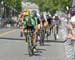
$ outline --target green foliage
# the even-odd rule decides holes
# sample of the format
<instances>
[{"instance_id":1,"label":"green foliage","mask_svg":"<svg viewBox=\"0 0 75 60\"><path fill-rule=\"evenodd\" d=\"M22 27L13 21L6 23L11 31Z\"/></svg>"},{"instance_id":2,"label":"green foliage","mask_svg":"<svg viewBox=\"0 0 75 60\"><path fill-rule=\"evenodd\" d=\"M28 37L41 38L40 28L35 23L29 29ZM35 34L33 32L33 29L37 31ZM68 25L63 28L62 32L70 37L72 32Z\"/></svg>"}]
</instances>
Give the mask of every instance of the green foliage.
<instances>
[{"instance_id":1,"label":"green foliage","mask_svg":"<svg viewBox=\"0 0 75 60\"><path fill-rule=\"evenodd\" d=\"M3 0L0 0L0 5L1 3L1 1Z\"/></svg>"},{"instance_id":2,"label":"green foliage","mask_svg":"<svg viewBox=\"0 0 75 60\"><path fill-rule=\"evenodd\" d=\"M16 2L16 0L0 0L0 2L3 1L5 5L6 4L7 6L11 6L14 7Z\"/></svg>"},{"instance_id":3,"label":"green foliage","mask_svg":"<svg viewBox=\"0 0 75 60\"><path fill-rule=\"evenodd\" d=\"M21 7L21 1L23 0L0 0L0 2L3 1L5 3L3 4L7 4L5 5L11 7L15 9L19 12L20 12L22 8Z\"/></svg>"},{"instance_id":4,"label":"green foliage","mask_svg":"<svg viewBox=\"0 0 75 60\"><path fill-rule=\"evenodd\" d=\"M65 10L66 6L70 6L69 7L71 6L71 1L73 0L33 0L33 2L34 2L39 6L41 11L45 11L45 10L53 12L57 10Z\"/></svg>"},{"instance_id":5,"label":"green foliage","mask_svg":"<svg viewBox=\"0 0 75 60\"><path fill-rule=\"evenodd\" d=\"M19 14L19 12L20 12L22 8L21 3L22 0L16 0L16 4L15 8Z\"/></svg>"}]
</instances>

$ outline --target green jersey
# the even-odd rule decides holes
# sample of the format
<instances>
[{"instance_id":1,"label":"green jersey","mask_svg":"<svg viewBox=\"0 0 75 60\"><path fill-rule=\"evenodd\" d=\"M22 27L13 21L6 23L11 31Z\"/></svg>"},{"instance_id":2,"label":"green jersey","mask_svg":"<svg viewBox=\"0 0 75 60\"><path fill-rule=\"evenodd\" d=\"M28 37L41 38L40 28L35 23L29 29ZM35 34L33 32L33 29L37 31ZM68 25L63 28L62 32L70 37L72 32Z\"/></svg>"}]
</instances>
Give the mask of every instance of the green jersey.
<instances>
[{"instance_id":1,"label":"green jersey","mask_svg":"<svg viewBox=\"0 0 75 60\"><path fill-rule=\"evenodd\" d=\"M31 16L26 16L23 23L24 27L27 27L28 22L30 25L31 26L35 27L37 24L37 18L36 17L32 18Z\"/></svg>"}]
</instances>

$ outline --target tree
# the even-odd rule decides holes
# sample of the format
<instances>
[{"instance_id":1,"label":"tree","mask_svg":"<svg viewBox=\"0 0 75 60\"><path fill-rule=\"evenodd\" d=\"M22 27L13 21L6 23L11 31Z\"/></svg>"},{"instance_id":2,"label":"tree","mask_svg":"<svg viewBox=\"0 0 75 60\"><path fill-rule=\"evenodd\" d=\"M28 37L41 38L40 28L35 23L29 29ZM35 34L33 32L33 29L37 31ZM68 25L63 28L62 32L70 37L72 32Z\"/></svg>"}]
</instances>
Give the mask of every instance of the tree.
<instances>
[{"instance_id":1,"label":"tree","mask_svg":"<svg viewBox=\"0 0 75 60\"><path fill-rule=\"evenodd\" d=\"M20 12L22 8L21 7L21 1L23 0L0 0L0 2L3 1L4 11L4 15L9 16L8 15L9 15L11 10L14 10L18 12L19 13ZM7 14L7 15L6 15L6 14Z\"/></svg>"},{"instance_id":2,"label":"tree","mask_svg":"<svg viewBox=\"0 0 75 60\"><path fill-rule=\"evenodd\" d=\"M71 0L31 0L34 2L38 5L41 11L46 11L47 10L53 12L55 12L57 10L65 10L66 6L69 6L70 8L71 4Z\"/></svg>"},{"instance_id":3,"label":"tree","mask_svg":"<svg viewBox=\"0 0 75 60\"><path fill-rule=\"evenodd\" d=\"M16 0L0 0L0 3L3 1L4 13L3 14L4 18L6 16L7 18L10 14L10 10L14 9L16 1Z\"/></svg>"},{"instance_id":4,"label":"tree","mask_svg":"<svg viewBox=\"0 0 75 60\"><path fill-rule=\"evenodd\" d=\"M18 13L22 10L21 1L23 0L16 0L16 4L15 8Z\"/></svg>"}]
</instances>

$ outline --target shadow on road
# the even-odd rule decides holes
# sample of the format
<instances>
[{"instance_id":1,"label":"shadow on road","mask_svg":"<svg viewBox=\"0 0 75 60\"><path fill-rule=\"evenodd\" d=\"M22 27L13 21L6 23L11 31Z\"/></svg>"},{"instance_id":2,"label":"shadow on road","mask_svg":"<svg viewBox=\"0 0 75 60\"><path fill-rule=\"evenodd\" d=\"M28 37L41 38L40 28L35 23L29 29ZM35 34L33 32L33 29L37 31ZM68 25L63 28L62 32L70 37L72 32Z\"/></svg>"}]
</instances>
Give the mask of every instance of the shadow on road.
<instances>
[{"instance_id":1,"label":"shadow on road","mask_svg":"<svg viewBox=\"0 0 75 60\"><path fill-rule=\"evenodd\" d=\"M40 54L36 54L33 56L42 56Z\"/></svg>"},{"instance_id":2,"label":"shadow on road","mask_svg":"<svg viewBox=\"0 0 75 60\"><path fill-rule=\"evenodd\" d=\"M0 39L11 40L24 40L26 39L18 38L14 38L4 37L0 37Z\"/></svg>"},{"instance_id":3,"label":"shadow on road","mask_svg":"<svg viewBox=\"0 0 75 60\"><path fill-rule=\"evenodd\" d=\"M62 41L54 40L45 40L45 42L51 42L60 43L64 43L66 41Z\"/></svg>"},{"instance_id":4,"label":"shadow on road","mask_svg":"<svg viewBox=\"0 0 75 60\"><path fill-rule=\"evenodd\" d=\"M38 48L37 51L33 56L41 56L41 53L43 53L43 51L48 51L46 49ZM27 54L23 54L27 56L30 54L26 53Z\"/></svg>"},{"instance_id":5,"label":"shadow on road","mask_svg":"<svg viewBox=\"0 0 75 60\"><path fill-rule=\"evenodd\" d=\"M0 39L11 40L26 40L23 38L17 38L5 37L0 37ZM63 43L67 40L64 41L54 40L43 40L48 43L49 42L61 43ZM46 44L43 46L51 46L47 44Z\"/></svg>"},{"instance_id":6,"label":"shadow on road","mask_svg":"<svg viewBox=\"0 0 75 60\"><path fill-rule=\"evenodd\" d=\"M37 53L36 52L33 56L41 56L41 55ZM23 55L29 56L29 54L25 54ZM31 56L31 57L32 57L32 56Z\"/></svg>"},{"instance_id":7,"label":"shadow on road","mask_svg":"<svg viewBox=\"0 0 75 60\"><path fill-rule=\"evenodd\" d=\"M52 46L49 44L43 43L45 44L42 46Z\"/></svg>"},{"instance_id":8,"label":"shadow on road","mask_svg":"<svg viewBox=\"0 0 75 60\"><path fill-rule=\"evenodd\" d=\"M41 51L46 51L48 50L39 48L36 50Z\"/></svg>"}]
</instances>

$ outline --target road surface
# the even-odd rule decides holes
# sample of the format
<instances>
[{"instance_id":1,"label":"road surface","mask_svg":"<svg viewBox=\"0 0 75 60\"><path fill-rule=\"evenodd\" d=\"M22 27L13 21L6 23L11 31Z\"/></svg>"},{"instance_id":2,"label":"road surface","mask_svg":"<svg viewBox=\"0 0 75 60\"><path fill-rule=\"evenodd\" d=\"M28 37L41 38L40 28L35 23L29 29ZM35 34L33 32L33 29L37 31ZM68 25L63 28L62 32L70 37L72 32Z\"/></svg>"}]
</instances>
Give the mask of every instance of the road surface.
<instances>
[{"instance_id":1,"label":"road surface","mask_svg":"<svg viewBox=\"0 0 75 60\"><path fill-rule=\"evenodd\" d=\"M39 46L39 43L37 47L38 51L35 55L36 56L29 57L28 53L27 50L28 52L27 47L27 43L26 45L24 37L20 37L20 30L18 29L12 29L14 30L7 31L3 33L0 34L0 60L64 60L64 55L65 57L64 53L65 55L64 50L64 45L63 41L59 40L58 41L54 41L53 35L48 38L48 41L46 38L45 42L45 45L43 46Z\"/></svg>"}]
</instances>

